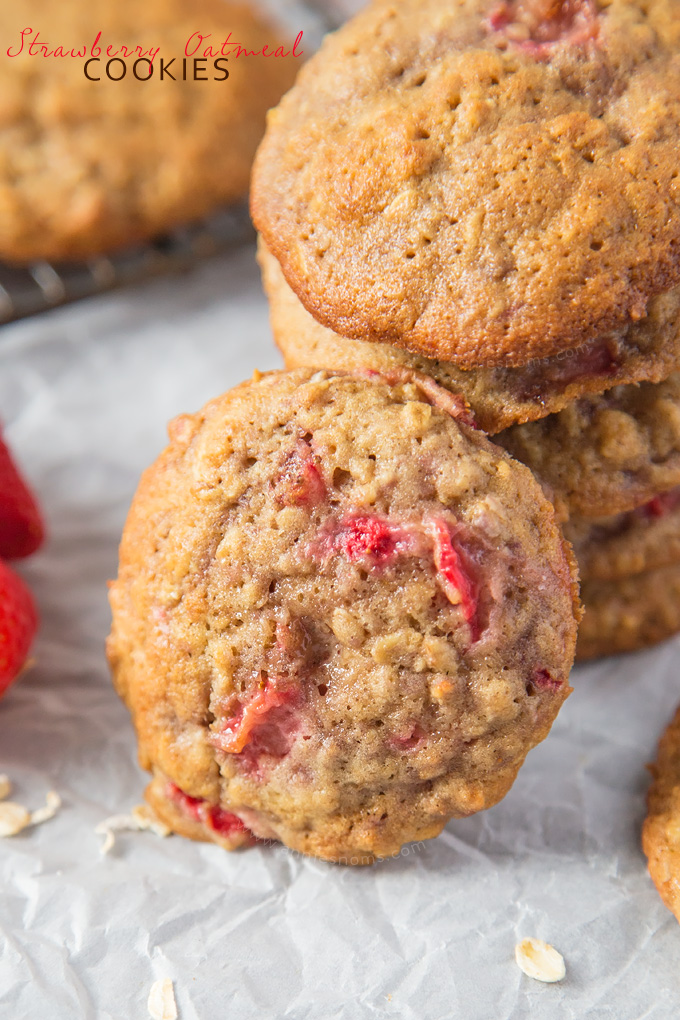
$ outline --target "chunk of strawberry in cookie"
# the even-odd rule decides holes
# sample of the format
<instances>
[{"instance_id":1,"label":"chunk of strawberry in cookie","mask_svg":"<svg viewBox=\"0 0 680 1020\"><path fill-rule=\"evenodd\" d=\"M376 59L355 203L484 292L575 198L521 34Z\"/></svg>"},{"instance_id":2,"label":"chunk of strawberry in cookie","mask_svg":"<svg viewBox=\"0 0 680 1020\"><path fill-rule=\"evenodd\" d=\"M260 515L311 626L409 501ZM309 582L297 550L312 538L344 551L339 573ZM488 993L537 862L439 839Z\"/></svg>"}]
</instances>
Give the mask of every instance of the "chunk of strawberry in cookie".
<instances>
[{"instance_id":1,"label":"chunk of strawberry in cookie","mask_svg":"<svg viewBox=\"0 0 680 1020\"><path fill-rule=\"evenodd\" d=\"M664 517L680 506L680 486L667 492L659 494L654 497L638 510L631 512L649 518L658 519Z\"/></svg>"},{"instance_id":2,"label":"chunk of strawberry in cookie","mask_svg":"<svg viewBox=\"0 0 680 1020\"><path fill-rule=\"evenodd\" d=\"M522 385L520 389L519 396L525 399L541 400L547 392L561 391L571 383L590 378L614 376L621 363L606 341L584 345L581 349L568 353L563 356L536 362L530 370L525 370L522 374Z\"/></svg>"},{"instance_id":3,"label":"chunk of strawberry in cookie","mask_svg":"<svg viewBox=\"0 0 680 1020\"><path fill-rule=\"evenodd\" d=\"M185 814L221 837L237 845L252 844L256 842L254 835L238 816L216 805L212 805L206 800L190 796L174 783L168 782L165 795Z\"/></svg>"},{"instance_id":4,"label":"chunk of strawberry in cookie","mask_svg":"<svg viewBox=\"0 0 680 1020\"><path fill-rule=\"evenodd\" d=\"M432 519L426 523L426 528L432 537L434 548L434 562L444 591L449 601L454 605L460 605L465 621L469 624L473 643L479 639L480 631L477 616L478 597L476 585L459 551L454 545L448 524L443 519Z\"/></svg>"},{"instance_id":5,"label":"chunk of strawberry in cookie","mask_svg":"<svg viewBox=\"0 0 680 1020\"><path fill-rule=\"evenodd\" d=\"M288 753L300 729L301 717L296 704L299 699L299 691L293 688L281 689L268 679L264 686L247 702L239 705L234 715L225 720L216 732L212 733L211 742L218 750L231 755L241 756L249 771L259 772L262 756L281 758Z\"/></svg>"},{"instance_id":6,"label":"chunk of strawberry in cookie","mask_svg":"<svg viewBox=\"0 0 680 1020\"><path fill-rule=\"evenodd\" d=\"M562 686L562 681L554 678L546 668L537 668L534 671L529 682L536 690L558 691Z\"/></svg>"},{"instance_id":7,"label":"chunk of strawberry in cookie","mask_svg":"<svg viewBox=\"0 0 680 1020\"><path fill-rule=\"evenodd\" d=\"M341 553L350 563L365 563L374 567L386 567L396 562L400 557L418 555L424 552L417 525L407 524L394 524L385 516L374 514L349 514L339 519L333 518L326 522L316 540L312 543L308 552L315 558L326 560Z\"/></svg>"},{"instance_id":8,"label":"chunk of strawberry in cookie","mask_svg":"<svg viewBox=\"0 0 680 1020\"><path fill-rule=\"evenodd\" d=\"M426 733L418 723L413 723L411 727L405 732L398 734L392 734L387 741L388 745L394 750L401 752L405 752L414 751L420 748L426 739Z\"/></svg>"},{"instance_id":9,"label":"chunk of strawberry in cookie","mask_svg":"<svg viewBox=\"0 0 680 1020\"><path fill-rule=\"evenodd\" d=\"M311 507L323 502L327 495L326 485L319 464L314 455L308 440L303 438L285 460L277 487L277 501L283 506L292 506Z\"/></svg>"},{"instance_id":10,"label":"chunk of strawberry in cookie","mask_svg":"<svg viewBox=\"0 0 680 1020\"><path fill-rule=\"evenodd\" d=\"M491 10L488 20L490 31L501 34L510 43L540 58L548 56L552 49L559 44L582 46L595 39L599 29L597 8L592 0L503 0Z\"/></svg>"}]
</instances>

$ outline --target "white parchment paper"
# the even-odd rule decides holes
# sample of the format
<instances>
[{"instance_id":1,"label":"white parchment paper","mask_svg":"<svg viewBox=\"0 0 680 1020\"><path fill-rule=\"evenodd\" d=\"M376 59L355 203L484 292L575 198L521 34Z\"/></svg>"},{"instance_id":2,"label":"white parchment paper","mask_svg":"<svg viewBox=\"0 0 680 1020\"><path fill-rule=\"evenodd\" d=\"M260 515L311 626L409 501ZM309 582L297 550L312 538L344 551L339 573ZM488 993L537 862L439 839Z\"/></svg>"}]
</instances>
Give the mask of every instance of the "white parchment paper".
<instances>
[{"instance_id":1,"label":"white parchment paper","mask_svg":"<svg viewBox=\"0 0 680 1020\"><path fill-rule=\"evenodd\" d=\"M95 824L140 802L145 778L137 768L132 727L109 682L102 648L109 621L105 581L115 573L117 539L140 472L165 445L165 422L260 369L278 366L252 248L246 248L179 279L161 281L5 327L0 332L0 411L10 440L45 506L51 537L45 549L21 568L39 598L43 623L36 650L37 666L0 702L0 766L16 783L15 799L37 808L52 787L65 799L62 811L52 822L0 843L0 1018L130 1020L145 1018L148 989L157 978L172 977L182 1020L212 1020L400 1017L409 1020L505 1020L511 1018L669 1019L680 1014L680 929L648 880L639 837L647 782L645 765L680 696L680 643L575 671L574 692L545 743L531 754L511 793L486 814L450 824L441 837L371 869L342 869L269 847L229 855L217 847L143 833L121 834L111 857L101 858ZM540 985L521 975L513 960L514 943L529 934L551 941L566 957L568 978L560 985Z\"/></svg>"}]
</instances>

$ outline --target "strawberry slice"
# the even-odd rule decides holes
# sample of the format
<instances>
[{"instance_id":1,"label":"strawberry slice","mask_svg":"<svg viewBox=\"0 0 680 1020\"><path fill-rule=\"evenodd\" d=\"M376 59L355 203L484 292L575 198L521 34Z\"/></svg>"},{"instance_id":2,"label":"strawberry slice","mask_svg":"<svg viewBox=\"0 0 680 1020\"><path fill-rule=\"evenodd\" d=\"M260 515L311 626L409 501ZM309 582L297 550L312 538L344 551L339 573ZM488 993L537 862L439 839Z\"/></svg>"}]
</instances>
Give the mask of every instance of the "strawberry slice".
<instances>
[{"instance_id":1,"label":"strawberry slice","mask_svg":"<svg viewBox=\"0 0 680 1020\"><path fill-rule=\"evenodd\" d=\"M680 504L680 489L676 488L668 492L659 494L654 497L647 503L634 512L644 517L655 518L662 518L677 508Z\"/></svg>"},{"instance_id":2,"label":"strawberry slice","mask_svg":"<svg viewBox=\"0 0 680 1020\"><path fill-rule=\"evenodd\" d=\"M479 637L479 629L477 619L477 598L476 587L464 566L460 555L453 544L449 528L445 521L437 518L427 521L425 526L432 538L434 547L434 563L442 581L442 586L447 597L453 605L460 605L465 620L470 626L473 644Z\"/></svg>"},{"instance_id":3,"label":"strawberry slice","mask_svg":"<svg viewBox=\"0 0 680 1020\"><path fill-rule=\"evenodd\" d=\"M349 561L356 562L367 558L378 564L384 564L392 558L395 552L397 537L397 532L387 521L376 516L354 517L346 523L344 529L338 537L338 543Z\"/></svg>"},{"instance_id":4,"label":"strawberry slice","mask_svg":"<svg viewBox=\"0 0 680 1020\"><path fill-rule=\"evenodd\" d=\"M255 838L251 832L238 816L215 805L211 805L205 800L191 796L186 793L173 782L169 782L167 788L167 795L173 801L188 815L224 838L229 839L236 837L247 837L247 842L255 843Z\"/></svg>"},{"instance_id":5,"label":"strawberry slice","mask_svg":"<svg viewBox=\"0 0 680 1020\"><path fill-rule=\"evenodd\" d=\"M309 443L301 439L295 449L287 457L283 467L277 495L279 502L285 506L314 506L324 501L326 497L326 487L324 479Z\"/></svg>"},{"instance_id":6,"label":"strawberry slice","mask_svg":"<svg viewBox=\"0 0 680 1020\"><path fill-rule=\"evenodd\" d=\"M44 528L40 512L34 497L22 477L5 443L0 434L0 558L10 559L26 557L37 550L44 538Z\"/></svg>"},{"instance_id":7,"label":"strawberry slice","mask_svg":"<svg viewBox=\"0 0 680 1020\"><path fill-rule=\"evenodd\" d=\"M37 628L38 616L32 594L21 578L17 575L0 560L0 694L1 696L22 670Z\"/></svg>"},{"instance_id":8,"label":"strawberry slice","mask_svg":"<svg viewBox=\"0 0 680 1020\"><path fill-rule=\"evenodd\" d=\"M241 706L237 714L225 721L219 732L214 734L212 740L213 744L225 753L240 754L253 739L255 730L265 726L274 710L290 704L292 693L279 691L272 683L267 683L249 702Z\"/></svg>"}]
</instances>

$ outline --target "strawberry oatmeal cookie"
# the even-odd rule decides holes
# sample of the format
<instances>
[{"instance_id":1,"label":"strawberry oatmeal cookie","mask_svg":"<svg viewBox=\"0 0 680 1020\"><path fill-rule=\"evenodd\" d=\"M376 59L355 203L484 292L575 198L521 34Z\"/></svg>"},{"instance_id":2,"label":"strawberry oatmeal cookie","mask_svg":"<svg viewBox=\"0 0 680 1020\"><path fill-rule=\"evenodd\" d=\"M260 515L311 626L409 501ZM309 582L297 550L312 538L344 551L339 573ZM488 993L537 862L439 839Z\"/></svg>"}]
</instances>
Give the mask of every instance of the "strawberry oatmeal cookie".
<instances>
[{"instance_id":1,"label":"strawberry oatmeal cookie","mask_svg":"<svg viewBox=\"0 0 680 1020\"><path fill-rule=\"evenodd\" d=\"M269 302L272 331L288 368L319 367L353 371L368 368L381 372L403 367L430 375L442 386L465 397L479 427L491 435L515 424L535 420L560 411L582 394L599 394L621 384L646 380L661 383L680 365L680 287L650 300L646 316L638 322L631 322L623 334L583 345L581 349L542 359L535 359L524 367L461 369L451 362L430 359L390 345L348 339L320 324L305 308L287 283L279 264L260 238L258 257Z\"/></svg>"},{"instance_id":2,"label":"strawberry oatmeal cookie","mask_svg":"<svg viewBox=\"0 0 680 1020\"><path fill-rule=\"evenodd\" d=\"M644 505L626 513L594 519L572 517L564 526L565 535L572 544L579 566L581 580L595 580L612 581L661 567L680 563L680 487L654 497Z\"/></svg>"},{"instance_id":3,"label":"strawberry oatmeal cookie","mask_svg":"<svg viewBox=\"0 0 680 1020\"><path fill-rule=\"evenodd\" d=\"M117 689L131 710L139 738L140 761L153 775L147 795L162 818L178 831L231 848L264 837L328 860L362 864L398 851L403 842L436 836L448 820L489 807L507 793L529 749L545 737L568 692L578 613L573 562L550 505L530 473L470 426L463 402L425 377L384 378L375 373L338 374L302 370L258 376L170 426L171 444L143 477L123 532L118 579L112 585L113 628L107 647Z\"/></svg>"},{"instance_id":4,"label":"strawberry oatmeal cookie","mask_svg":"<svg viewBox=\"0 0 680 1020\"><path fill-rule=\"evenodd\" d=\"M648 814L643 825L642 842L644 852L647 857L650 875L664 903L680 922L680 707L660 740L656 762L650 766L653 781L648 793Z\"/></svg>"},{"instance_id":5,"label":"strawberry oatmeal cookie","mask_svg":"<svg viewBox=\"0 0 680 1020\"><path fill-rule=\"evenodd\" d=\"M616 387L599 396L583 397L556 414L535 422L515 426L497 435L494 440L532 469L555 500L571 514L588 517L600 517L629 511L680 484L680 375L675 374L661 384L647 384Z\"/></svg>"},{"instance_id":6,"label":"strawberry oatmeal cookie","mask_svg":"<svg viewBox=\"0 0 680 1020\"><path fill-rule=\"evenodd\" d=\"M665 0L377 0L325 42L273 114L255 164L252 198L253 218L297 298L320 323L343 337L391 344L461 368L518 367L568 351L587 350L583 374L590 378L594 353L614 369L627 360L630 328L645 319L655 297L670 293L680 282L680 180L677 169L680 4ZM660 342L648 357L660 357Z\"/></svg>"},{"instance_id":7,"label":"strawberry oatmeal cookie","mask_svg":"<svg viewBox=\"0 0 680 1020\"><path fill-rule=\"evenodd\" d=\"M218 52L228 36L250 51L259 52L266 43L272 52L283 43L277 31L245 4L211 0L93 0L50 4L42 0L13 0L0 4L0 37L3 41L0 87L0 259L21 264L40 259L82 259L167 232L171 228L201 218L221 205L245 198L253 157L264 130L266 112L292 83L300 61L293 57L269 59L226 52L227 60L202 59L208 43ZM208 38L194 53L197 30ZM60 57L59 48L75 49L77 56Z\"/></svg>"},{"instance_id":8,"label":"strawberry oatmeal cookie","mask_svg":"<svg viewBox=\"0 0 680 1020\"><path fill-rule=\"evenodd\" d=\"M676 563L610 581L584 580L580 588L585 611L578 633L577 659L582 660L633 651L653 646L680 632L680 564Z\"/></svg>"}]
</instances>

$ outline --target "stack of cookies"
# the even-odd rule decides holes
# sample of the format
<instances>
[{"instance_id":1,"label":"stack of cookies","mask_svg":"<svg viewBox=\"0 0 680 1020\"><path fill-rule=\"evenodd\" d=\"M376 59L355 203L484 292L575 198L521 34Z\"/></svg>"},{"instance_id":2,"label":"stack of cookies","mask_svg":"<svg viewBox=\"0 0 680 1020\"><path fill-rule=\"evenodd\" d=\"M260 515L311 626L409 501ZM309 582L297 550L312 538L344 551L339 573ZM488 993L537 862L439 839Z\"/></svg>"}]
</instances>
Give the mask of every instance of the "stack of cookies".
<instances>
[{"instance_id":1,"label":"stack of cookies","mask_svg":"<svg viewBox=\"0 0 680 1020\"><path fill-rule=\"evenodd\" d=\"M424 375L465 398L479 428L532 468L559 510L579 559L586 612L578 641L581 658L641 647L680 630L680 491L680 279L680 181L678 163L680 5L661 0L377 0L325 43L271 117L253 174L252 213L261 235L261 258L275 336L288 365L378 373L389 380Z\"/></svg>"}]
</instances>

